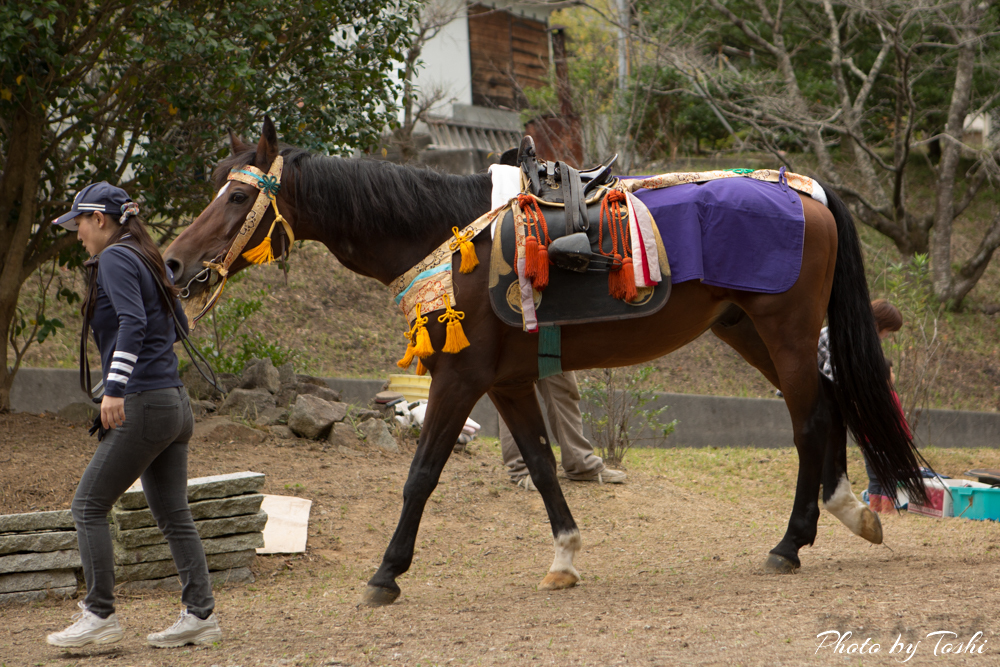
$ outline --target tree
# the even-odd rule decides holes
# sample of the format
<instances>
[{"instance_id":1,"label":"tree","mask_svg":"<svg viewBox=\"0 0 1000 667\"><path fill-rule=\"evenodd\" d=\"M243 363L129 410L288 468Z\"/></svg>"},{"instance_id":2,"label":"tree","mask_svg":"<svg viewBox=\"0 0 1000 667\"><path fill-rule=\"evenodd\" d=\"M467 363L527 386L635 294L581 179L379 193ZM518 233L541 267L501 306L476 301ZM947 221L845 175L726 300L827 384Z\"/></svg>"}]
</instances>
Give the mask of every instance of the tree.
<instances>
[{"instance_id":1,"label":"tree","mask_svg":"<svg viewBox=\"0 0 1000 667\"><path fill-rule=\"evenodd\" d=\"M0 6L0 201L0 333L8 341L21 286L37 268L54 259L68 264L80 260L73 234L52 231L50 220L69 209L71 195L88 182L106 180L121 185L140 201L145 219L169 228L199 212L210 193L209 170L226 149L221 138L226 128L243 129L255 124L265 110L283 126L282 134L295 144L333 153L374 146L384 127L395 123L396 66L410 42L415 0L316 0L306 3L274 3L263 0L163 2L159 0L22 0ZM12 376L6 344L0 347L0 411L8 410Z\"/></svg>"},{"instance_id":2,"label":"tree","mask_svg":"<svg viewBox=\"0 0 1000 667\"><path fill-rule=\"evenodd\" d=\"M980 279L1000 241L1000 213L980 228L977 249L957 263L951 246L955 223L1000 175L1000 150L985 137L981 146L964 143L964 127L968 118L991 114L1000 99L996 78L1000 70L1000 38L996 0L801 0L705 0L692 10L687 3L642 2L638 13L651 42L660 44L674 67L690 80L692 93L711 103L734 123L750 129L753 139L794 169L793 147L805 149L812 155L822 176L851 203L860 220L891 239L905 256L929 252L936 298L956 309ZM932 204L911 193L913 171L925 167L933 176ZM688 39L678 39L677 26L686 23Z\"/></svg>"}]
</instances>

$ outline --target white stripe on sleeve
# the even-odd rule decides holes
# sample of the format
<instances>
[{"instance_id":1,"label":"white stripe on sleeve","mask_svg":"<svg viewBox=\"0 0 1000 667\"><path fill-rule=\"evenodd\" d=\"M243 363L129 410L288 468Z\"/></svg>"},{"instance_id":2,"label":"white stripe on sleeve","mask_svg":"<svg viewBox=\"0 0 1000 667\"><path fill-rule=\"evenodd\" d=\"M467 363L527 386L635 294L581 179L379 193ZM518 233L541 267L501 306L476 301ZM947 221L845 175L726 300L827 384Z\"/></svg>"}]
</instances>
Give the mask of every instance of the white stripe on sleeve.
<instances>
[{"instance_id":1,"label":"white stripe on sleeve","mask_svg":"<svg viewBox=\"0 0 1000 667\"><path fill-rule=\"evenodd\" d=\"M108 382L119 382L123 384L127 384L129 377L125 376L115 373L109 373L107 378Z\"/></svg>"},{"instance_id":2,"label":"white stripe on sleeve","mask_svg":"<svg viewBox=\"0 0 1000 667\"><path fill-rule=\"evenodd\" d=\"M123 362L112 362L110 366L111 369L116 369L121 370L129 374L133 371L134 367L130 365Z\"/></svg>"},{"instance_id":3,"label":"white stripe on sleeve","mask_svg":"<svg viewBox=\"0 0 1000 667\"><path fill-rule=\"evenodd\" d=\"M118 358L123 359L134 364L138 359L137 355L132 354L125 352L119 351L115 351L112 358Z\"/></svg>"}]
</instances>

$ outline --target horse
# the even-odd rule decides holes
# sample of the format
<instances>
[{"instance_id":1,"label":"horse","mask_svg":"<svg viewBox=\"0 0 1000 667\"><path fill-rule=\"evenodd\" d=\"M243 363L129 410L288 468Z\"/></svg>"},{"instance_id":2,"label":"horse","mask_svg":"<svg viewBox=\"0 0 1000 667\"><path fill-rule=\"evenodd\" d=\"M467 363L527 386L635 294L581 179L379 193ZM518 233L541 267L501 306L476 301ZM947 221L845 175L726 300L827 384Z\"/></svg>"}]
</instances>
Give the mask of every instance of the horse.
<instances>
[{"instance_id":1,"label":"horse","mask_svg":"<svg viewBox=\"0 0 1000 667\"><path fill-rule=\"evenodd\" d=\"M799 549L814 542L817 533L820 487L824 506L853 532L874 545L882 542L882 527L877 515L853 495L846 471L846 432L855 435L885 488L905 487L913 498L924 497L915 451L894 405L872 313L858 234L847 206L827 187L828 206L802 196L805 229L800 274L790 289L775 295L715 287L695 280L674 284L668 302L655 314L626 321L608 321L562 327L562 365L564 370L635 365L665 355L711 330L781 390L792 422L799 465L793 505L785 534L764 560L766 573L791 573L800 567ZM265 117L258 144L247 144L230 131L231 156L220 161L213 177L220 193L168 247L163 255L185 297L206 299L210 286L209 274L230 247L223 273L230 275L252 264L230 250L259 193L251 180L226 180L229 174L257 168L262 174L283 161L280 188L271 189L281 225L267 224L273 213L266 208L246 247L270 243L272 232L280 254L288 250L292 237L322 242L347 269L389 285L449 238L453 227L461 228L491 210L490 175L457 176L370 159L330 157L279 144L274 122ZM486 393L511 431L544 503L553 534L555 559L537 589L556 590L574 586L581 576L572 563L583 542L557 479L556 463L536 396L538 334L503 324L493 312L487 293L488 270L453 274L456 297L465 313L464 330L471 346L456 354L436 353L422 361L433 376L425 419L403 491L401 516L381 562L362 596L362 605L390 605L401 594L396 579L410 568L422 512L472 408ZM824 377L817 368L817 341L825 317L828 322L837 383ZM445 325L432 316L426 326L435 349L440 351L446 335ZM480 234L472 241L478 259L490 258L490 234Z\"/></svg>"}]
</instances>

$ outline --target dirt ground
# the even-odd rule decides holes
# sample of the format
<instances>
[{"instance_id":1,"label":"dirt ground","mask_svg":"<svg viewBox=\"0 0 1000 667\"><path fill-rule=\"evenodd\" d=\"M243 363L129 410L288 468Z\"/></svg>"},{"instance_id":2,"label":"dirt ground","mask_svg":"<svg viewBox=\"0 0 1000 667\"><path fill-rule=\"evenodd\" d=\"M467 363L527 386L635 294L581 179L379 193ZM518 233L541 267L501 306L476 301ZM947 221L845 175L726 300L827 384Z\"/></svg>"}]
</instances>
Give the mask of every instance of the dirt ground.
<instances>
[{"instance_id":1,"label":"dirt ground","mask_svg":"<svg viewBox=\"0 0 1000 667\"><path fill-rule=\"evenodd\" d=\"M794 450L682 449L636 451L627 460L628 483L618 486L564 482L564 490L583 535L584 549L576 561L584 581L572 590L549 593L534 589L551 564L552 542L541 498L506 482L496 441L474 440L469 453L452 456L425 511L413 566L399 581L404 593L394 605L376 610L355 606L396 525L410 454L346 457L303 441L232 442L209 434L192 441L190 475L199 476L250 469L267 473L265 493L305 496L313 501L307 552L303 555L257 557L255 584L216 590L217 612L225 632L224 641L211 647L159 650L146 646L145 634L169 625L180 609L177 593L122 594L117 607L127 637L112 647L67 652L45 645L45 634L64 628L76 608L73 600L0 608L0 665L240 666L536 664L577 665L888 665L906 660L896 640L915 648L910 665L994 665L1000 663L1000 578L998 525L961 519L935 520L905 513L884 518L886 546L873 547L856 537L824 511L816 544L801 551L803 566L795 575L765 576L759 566L785 530L797 468ZM49 416L0 415L0 514L66 508L95 444L84 429ZM973 465L1000 467L1000 451L930 450L924 453L941 472L956 474ZM818 634L830 631L852 635L837 648L819 648ZM852 479L864 479L860 458L850 451ZM953 632L938 647L936 631ZM971 654L964 645L979 631Z\"/></svg>"}]
</instances>

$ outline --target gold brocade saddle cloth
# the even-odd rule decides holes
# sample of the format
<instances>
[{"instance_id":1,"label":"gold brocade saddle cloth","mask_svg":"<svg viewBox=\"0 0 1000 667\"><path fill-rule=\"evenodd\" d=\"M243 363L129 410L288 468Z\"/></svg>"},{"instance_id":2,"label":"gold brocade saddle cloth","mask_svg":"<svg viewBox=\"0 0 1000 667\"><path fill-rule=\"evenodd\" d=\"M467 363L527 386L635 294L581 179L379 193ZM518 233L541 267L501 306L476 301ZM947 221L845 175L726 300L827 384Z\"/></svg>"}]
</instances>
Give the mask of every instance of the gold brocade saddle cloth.
<instances>
[{"instance_id":1,"label":"gold brocade saddle cloth","mask_svg":"<svg viewBox=\"0 0 1000 667\"><path fill-rule=\"evenodd\" d=\"M652 277L653 286L635 286L635 297L628 299L612 296L609 286L612 273L616 273L615 256L632 255L623 251L620 238L617 248L607 221L608 215L605 200L608 194L619 195L616 187L602 189L587 200L587 222L583 233L566 224L566 213L561 205L537 200L539 212L546 222L547 245L550 250L546 285L540 290L524 279L519 280L517 266L524 272L528 225L525 221L534 205L520 206L515 200L498 219L493 241L490 265L489 292L492 309L504 323L533 331L540 326L577 324L648 316L663 307L670 295L671 283L666 252L655 225L651 225L656 251L659 274ZM571 236L577 237L575 241L592 260L586 270L561 268L556 262L554 250ZM621 222L628 229L629 217L623 202ZM635 257L636 271L641 271L640 259ZM629 244L630 236L626 231L624 241Z\"/></svg>"}]
</instances>

